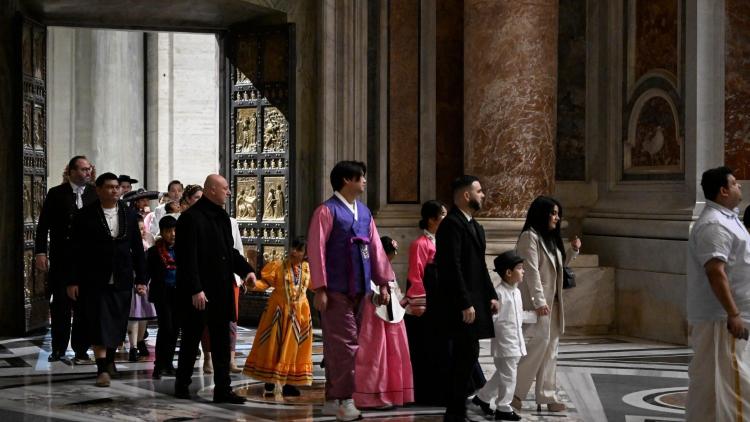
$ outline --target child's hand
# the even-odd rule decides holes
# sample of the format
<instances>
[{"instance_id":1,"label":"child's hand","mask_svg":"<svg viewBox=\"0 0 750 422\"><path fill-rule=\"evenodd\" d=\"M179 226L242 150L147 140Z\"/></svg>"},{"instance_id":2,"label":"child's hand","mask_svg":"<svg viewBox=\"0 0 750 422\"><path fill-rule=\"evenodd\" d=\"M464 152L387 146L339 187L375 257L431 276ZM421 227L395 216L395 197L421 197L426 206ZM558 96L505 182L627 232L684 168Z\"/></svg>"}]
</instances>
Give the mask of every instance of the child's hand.
<instances>
[{"instance_id":1,"label":"child's hand","mask_svg":"<svg viewBox=\"0 0 750 422\"><path fill-rule=\"evenodd\" d=\"M490 303L491 303L491 312L493 315L498 314L500 307L498 300L493 299Z\"/></svg>"}]
</instances>

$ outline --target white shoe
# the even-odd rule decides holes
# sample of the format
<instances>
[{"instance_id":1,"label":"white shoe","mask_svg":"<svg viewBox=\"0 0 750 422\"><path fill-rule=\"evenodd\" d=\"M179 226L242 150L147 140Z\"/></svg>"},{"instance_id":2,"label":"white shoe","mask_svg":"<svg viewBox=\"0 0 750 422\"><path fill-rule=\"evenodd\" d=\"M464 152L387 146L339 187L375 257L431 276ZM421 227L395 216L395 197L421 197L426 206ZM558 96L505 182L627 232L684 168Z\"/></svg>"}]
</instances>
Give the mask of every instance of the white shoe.
<instances>
[{"instance_id":1,"label":"white shoe","mask_svg":"<svg viewBox=\"0 0 750 422\"><path fill-rule=\"evenodd\" d=\"M339 400L327 400L324 404L322 412L324 416L336 416L339 406Z\"/></svg>"},{"instance_id":2,"label":"white shoe","mask_svg":"<svg viewBox=\"0 0 750 422\"><path fill-rule=\"evenodd\" d=\"M361 415L360 411L356 408L354 404L353 399L346 399L341 401L336 414L337 420L342 421L353 421L361 419Z\"/></svg>"}]
</instances>

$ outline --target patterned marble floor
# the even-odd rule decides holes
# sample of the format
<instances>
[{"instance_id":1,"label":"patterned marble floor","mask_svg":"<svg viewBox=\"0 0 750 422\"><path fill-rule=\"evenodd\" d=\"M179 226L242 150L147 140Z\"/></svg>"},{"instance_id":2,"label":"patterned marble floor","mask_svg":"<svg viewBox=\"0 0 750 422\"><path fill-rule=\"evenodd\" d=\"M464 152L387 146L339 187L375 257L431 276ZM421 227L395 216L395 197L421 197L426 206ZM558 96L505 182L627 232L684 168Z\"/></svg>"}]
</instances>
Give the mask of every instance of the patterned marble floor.
<instances>
[{"instance_id":1,"label":"patterned marble floor","mask_svg":"<svg viewBox=\"0 0 750 422\"><path fill-rule=\"evenodd\" d=\"M123 374L123 378L113 381L111 388L94 387L95 369L94 365L75 365L69 361L48 363L49 335L0 340L0 421L7 421L111 421L178 421L201 420L234 421L330 421L335 419L321 415L323 396L323 371L316 365L314 386L302 390L302 397L291 400L275 397L265 399L261 396L262 384L240 375L232 375L233 385L238 393L248 396L249 401L244 405L216 405L212 404L212 377L202 373L202 361L197 362L192 388L198 396L196 401L176 400L172 396L174 377L164 377L158 381L151 380L152 361L147 360L129 364L126 353L118 356L118 367ZM567 337L561 342L558 375L561 397L570 409L564 413L537 412L533 397L524 402L522 415L525 421L612 421L634 422L683 420L685 396L687 388L687 366L692 353L688 348L618 337ZM442 420L442 409L412 406L389 411L364 411L364 418L394 422ZM241 329L238 344L238 364L242 364L252 343L254 329ZM489 342L481 343L480 361L488 377L494 370L489 352ZM316 335L314 362L320 362L322 346ZM156 327L150 327L149 347L153 350ZM471 420L485 420L480 414L470 411Z\"/></svg>"}]
</instances>

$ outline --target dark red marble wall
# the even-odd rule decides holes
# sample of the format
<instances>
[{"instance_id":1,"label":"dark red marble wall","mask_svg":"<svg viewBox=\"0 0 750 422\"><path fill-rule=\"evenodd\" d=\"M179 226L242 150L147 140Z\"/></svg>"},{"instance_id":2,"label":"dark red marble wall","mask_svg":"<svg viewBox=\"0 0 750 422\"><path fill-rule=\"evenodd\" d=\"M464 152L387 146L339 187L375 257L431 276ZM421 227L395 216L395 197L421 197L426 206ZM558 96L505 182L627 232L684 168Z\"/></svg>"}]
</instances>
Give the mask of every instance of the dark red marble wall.
<instances>
[{"instance_id":1,"label":"dark red marble wall","mask_svg":"<svg viewBox=\"0 0 750 422\"><path fill-rule=\"evenodd\" d=\"M464 29L463 21L464 13L464 5L462 0L436 0L436 152L436 184L437 198L448 204L452 203L451 181L463 173L463 103Z\"/></svg>"},{"instance_id":2,"label":"dark red marble wall","mask_svg":"<svg viewBox=\"0 0 750 422\"><path fill-rule=\"evenodd\" d=\"M666 70L673 75L677 75L678 51L678 0L637 0L636 5L635 22L636 28L635 82L650 70L661 69Z\"/></svg>"},{"instance_id":3,"label":"dark red marble wall","mask_svg":"<svg viewBox=\"0 0 750 422\"><path fill-rule=\"evenodd\" d=\"M725 52L726 56L725 67L725 159L726 165L735 170L736 178L745 180L750 179L750 2L746 0L725 0L726 14Z\"/></svg>"},{"instance_id":4,"label":"dark red marble wall","mask_svg":"<svg viewBox=\"0 0 750 422\"><path fill-rule=\"evenodd\" d=\"M419 198L419 75L419 20L420 4L419 0L398 0L389 2L388 33L389 31L388 69L388 203L419 203Z\"/></svg>"}]
</instances>

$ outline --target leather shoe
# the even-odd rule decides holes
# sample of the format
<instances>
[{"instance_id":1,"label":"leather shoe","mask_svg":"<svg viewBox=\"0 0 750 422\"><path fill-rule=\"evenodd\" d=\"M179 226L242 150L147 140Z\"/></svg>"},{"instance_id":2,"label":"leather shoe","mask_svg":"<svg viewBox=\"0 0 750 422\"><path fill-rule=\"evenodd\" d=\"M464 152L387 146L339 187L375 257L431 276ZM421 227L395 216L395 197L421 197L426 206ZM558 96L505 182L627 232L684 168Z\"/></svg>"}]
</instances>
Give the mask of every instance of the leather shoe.
<instances>
[{"instance_id":1,"label":"leather shoe","mask_svg":"<svg viewBox=\"0 0 750 422\"><path fill-rule=\"evenodd\" d=\"M285 384L282 388L282 396L289 397L296 397L301 395L300 391L296 387L291 385Z\"/></svg>"},{"instance_id":2,"label":"leather shoe","mask_svg":"<svg viewBox=\"0 0 750 422\"><path fill-rule=\"evenodd\" d=\"M515 411L507 412L496 410L494 416L494 420L513 421L519 421L522 419L520 415L518 415Z\"/></svg>"},{"instance_id":3,"label":"leather shoe","mask_svg":"<svg viewBox=\"0 0 750 422\"><path fill-rule=\"evenodd\" d=\"M152 379L156 380L160 380L161 378L161 370L158 369L154 369L152 373Z\"/></svg>"},{"instance_id":4,"label":"leather shoe","mask_svg":"<svg viewBox=\"0 0 750 422\"><path fill-rule=\"evenodd\" d=\"M213 402L216 403L242 404L246 402L245 398L236 394L232 391L225 393L214 393Z\"/></svg>"},{"instance_id":5,"label":"leather shoe","mask_svg":"<svg viewBox=\"0 0 750 422\"><path fill-rule=\"evenodd\" d=\"M176 385L175 388L174 396L179 399L183 399L190 400L192 399L192 397L187 386L180 386Z\"/></svg>"},{"instance_id":6,"label":"leather shoe","mask_svg":"<svg viewBox=\"0 0 750 422\"><path fill-rule=\"evenodd\" d=\"M468 419L466 415L466 414L445 413L444 416L443 421L446 422L464 422Z\"/></svg>"},{"instance_id":7,"label":"leather shoe","mask_svg":"<svg viewBox=\"0 0 750 422\"><path fill-rule=\"evenodd\" d=\"M55 351L51 351L53 352L48 356L48 362L53 362L60 361L63 354L59 352Z\"/></svg>"},{"instance_id":8,"label":"leather shoe","mask_svg":"<svg viewBox=\"0 0 750 422\"><path fill-rule=\"evenodd\" d=\"M474 396L472 399L472 403L480 408L484 414L490 416L494 414L493 410L491 408L489 403L485 402L478 397L479 396Z\"/></svg>"}]
</instances>

